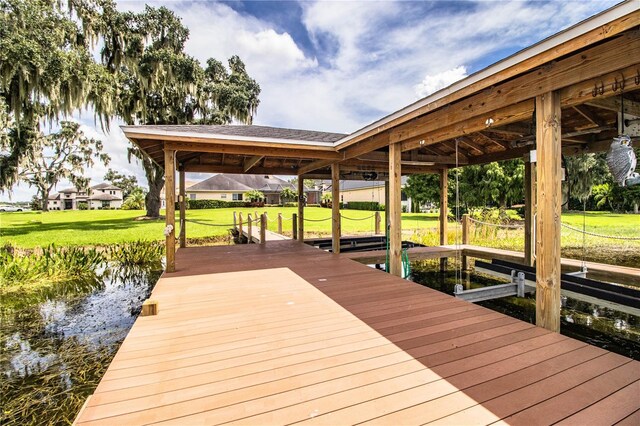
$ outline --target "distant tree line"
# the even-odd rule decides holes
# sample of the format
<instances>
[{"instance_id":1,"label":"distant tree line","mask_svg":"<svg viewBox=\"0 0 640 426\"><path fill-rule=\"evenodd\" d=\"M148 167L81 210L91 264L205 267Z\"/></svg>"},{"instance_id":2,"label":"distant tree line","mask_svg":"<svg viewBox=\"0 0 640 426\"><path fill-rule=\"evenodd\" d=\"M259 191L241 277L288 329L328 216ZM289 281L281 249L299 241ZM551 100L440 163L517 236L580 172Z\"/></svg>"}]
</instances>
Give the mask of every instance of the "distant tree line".
<instances>
[{"instance_id":1,"label":"distant tree line","mask_svg":"<svg viewBox=\"0 0 640 426\"><path fill-rule=\"evenodd\" d=\"M621 187L614 182L606 163L606 153L591 153L564 158L567 179L563 183L563 209L586 210L637 211L640 204L640 186L628 187ZM484 207L507 208L524 203L524 161L517 159L478 165L472 165L448 170L448 204L453 208L456 204L456 186L460 207L466 209ZM404 190L414 203L439 205L440 197L439 175L433 174L411 175ZM640 150L636 149L636 155L640 157Z\"/></svg>"}]
</instances>

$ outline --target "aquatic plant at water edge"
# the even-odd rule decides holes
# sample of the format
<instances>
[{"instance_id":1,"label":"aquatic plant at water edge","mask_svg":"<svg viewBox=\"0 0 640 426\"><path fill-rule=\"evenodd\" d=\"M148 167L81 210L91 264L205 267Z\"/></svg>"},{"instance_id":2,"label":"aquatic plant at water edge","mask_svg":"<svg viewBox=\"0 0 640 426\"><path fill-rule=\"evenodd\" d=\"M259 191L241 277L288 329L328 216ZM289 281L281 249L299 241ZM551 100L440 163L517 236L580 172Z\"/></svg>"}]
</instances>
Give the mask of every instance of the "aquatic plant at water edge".
<instances>
[{"instance_id":1,"label":"aquatic plant at water edge","mask_svg":"<svg viewBox=\"0 0 640 426\"><path fill-rule=\"evenodd\" d=\"M95 249L88 249L76 247L59 248L53 244L29 254L18 254L13 247L7 246L0 248L0 288L3 292L28 291L65 282L92 282L97 281L98 268L106 261L105 257Z\"/></svg>"},{"instance_id":2,"label":"aquatic plant at water edge","mask_svg":"<svg viewBox=\"0 0 640 426\"><path fill-rule=\"evenodd\" d=\"M146 241L142 240L133 242L113 245L108 246L105 251L109 260L125 265L161 264L160 263L164 254L164 244L154 241Z\"/></svg>"}]
</instances>

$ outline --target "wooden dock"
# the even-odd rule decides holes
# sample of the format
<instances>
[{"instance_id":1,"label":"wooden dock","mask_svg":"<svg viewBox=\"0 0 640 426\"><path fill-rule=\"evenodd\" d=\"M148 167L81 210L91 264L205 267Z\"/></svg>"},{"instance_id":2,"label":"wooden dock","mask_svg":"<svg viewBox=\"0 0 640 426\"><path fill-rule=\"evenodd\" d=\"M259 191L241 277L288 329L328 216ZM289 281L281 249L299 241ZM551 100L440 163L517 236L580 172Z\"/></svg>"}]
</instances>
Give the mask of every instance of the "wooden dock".
<instances>
[{"instance_id":1,"label":"wooden dock","mask_svg":"<svg viewBox=\"0 0 640 426\"><path fill-rule=\"evenodd\" d=\"M333 255L291 240L247 245L185 248L177 251L175 273L165 273L151 295L158 303L159 315L138 318L95 392L76 419L76 424L280 424L300 422L334 425L362 423L394 425L435 423L448 424L584 424L636 424L640 423L640 363L362 265L339 255Z\"/></svg>"}]
</instances>

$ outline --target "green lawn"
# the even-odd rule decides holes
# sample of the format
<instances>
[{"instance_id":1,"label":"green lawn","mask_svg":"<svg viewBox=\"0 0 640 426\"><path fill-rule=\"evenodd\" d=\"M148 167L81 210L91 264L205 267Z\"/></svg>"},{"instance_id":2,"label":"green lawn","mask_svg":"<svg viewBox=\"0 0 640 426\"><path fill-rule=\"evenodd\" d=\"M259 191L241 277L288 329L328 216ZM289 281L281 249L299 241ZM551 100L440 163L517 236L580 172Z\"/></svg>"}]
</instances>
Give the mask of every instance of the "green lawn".
<instances>
[{"instance_id":1,"label":"green lawn","mask_svg":"<svg viewBox=\"0 0 640 426\"><path fill-rule=\"evenodd\" d=\"M2 244L10 243L18 247L29 248L51 244L62 245L99 245L138 240L163 240L164 221L136 221L135 218L145 215L143 211L109 210L97 210L95 211L69 211L0 213L0 236ZM203 238L227 235L229 227L233 222L233 211L242 212L246 219L248 213L255 213L256 209L213 209L209 210L187 210L187 218L208 224L187 223L187 238ZM352 210L344 210L343 215L342 228L344 234L374 234L374 223L373 212ZM313 235L330 234L331 225L329 220L323 220L331 217L331 209L311 207L305 209L305 234ZM291 216L298 208L267 207L258 210L259 214L266 211L270 220L267 228L277 231L276 217L279 212L283 215L283 233L291 234ZM404 214L403 229L430 228L437 227L437 214ZM384 222L384 211L382 215Z\"/></svg>"},{"instance_id":2,"label":"green lawn","mask_svg":"<svg viewBox=\"0 0 640 426\"><path fill-rule=\"evenodd\" d=\"M2 244L10 243L18 247L29 248L54 243L61 246L74 245L90 246L138 240L163 240L164 221L135 221L145 213L141 211L107 210L91 211L71 211L0 213L0 236ZM233 220L233 211L242 212L245 218L256 209L233 209L187 210L187 218L207 224L187 223L187 237L196 239L228 235L228 230ZM586 216L586 227L588 231L602 234L640 237L640 215L615 214L600 212L589 212ZM479 227L471 233L471 243L503 248L522 250L523 230L497 230L487 227ZM407 239L410 230L418 230L414 239L427 244L436 244L438 239L435 231L439 225L437 213L419 214L403 214L403 230ZM343 210L342 230L344 235L371 235L374 231L373 211ZM312 207L305 209L305 236L329 235L331 227L330 219L331 209ZM291 235L291 217L297 208L268 207L258 210L259 214L266 211L270 220L268 226L270 230L277 231L276 214L283 213L283 232ZM588 247L615 246L640 250L640 241L632 242L591 237L586 237ZM582 234L563 228L562 235L562 247L582 247ZM581 213L565 213L562 217L562 222L581 229L583 217ZM449 242L454 244L456 236L456 226L450 223ZM381 212L383 222L385 212Z\"/></svg>"}]
</instances>

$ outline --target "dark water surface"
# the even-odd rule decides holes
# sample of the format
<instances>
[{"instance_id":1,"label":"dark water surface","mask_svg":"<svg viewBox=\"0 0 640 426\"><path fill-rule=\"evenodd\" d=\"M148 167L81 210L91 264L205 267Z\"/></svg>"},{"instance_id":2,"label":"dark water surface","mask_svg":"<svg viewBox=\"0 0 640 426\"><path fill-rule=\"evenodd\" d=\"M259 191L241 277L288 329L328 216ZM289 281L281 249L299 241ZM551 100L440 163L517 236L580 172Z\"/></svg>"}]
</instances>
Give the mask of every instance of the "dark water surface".
<instances>
[{"instance_id":1,"label":"dark water surface","mask_svg":"<svg viewBox=\"0 0 640 426\"><path fill-rule=\"evenodd\" d=\"M82 285L76 294L54 295L42 295L42 300L25 302L4 300L0 304L0 401L2 407L1 424L63 424L72 422L87 396L91 395L126 335L140 312L142 303L149 295L161 273L157 268L120 267L116 270L107 269L103 271L99 280L90 289Z\"/></svg>"},{"instance_id":2,"label":"dark water surface","mask_svg":"<svg viewBox=\"0 0 640 426\"><path fill-rule=\"evenodd\" d=\"M561 311L561 334L565 335L640 361L640 317L601 306L562 296L563 305ZM430 261L412 263L413 272L412 277L415 282L443 292L452 295L457 281L455 270L450 270L444 273L439 272L439 263ZM477 304L513 317L535 324L536 307L535 302L535 295L528 295L524 298L511 297L481 302ZM501 284L505 281L473 272L463 274L460 282L468 288L477 288L489 285Z\"/></svg>"}]
</instances>

